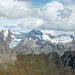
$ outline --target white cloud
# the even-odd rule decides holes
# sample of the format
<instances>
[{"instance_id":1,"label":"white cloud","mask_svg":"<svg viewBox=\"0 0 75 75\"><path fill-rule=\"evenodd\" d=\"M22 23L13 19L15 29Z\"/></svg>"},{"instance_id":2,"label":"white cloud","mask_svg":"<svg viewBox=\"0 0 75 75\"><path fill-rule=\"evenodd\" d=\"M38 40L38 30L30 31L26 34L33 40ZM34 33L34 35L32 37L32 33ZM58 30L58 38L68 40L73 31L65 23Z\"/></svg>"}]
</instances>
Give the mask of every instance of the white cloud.
<instances>
[{"instance_id":1,"label":"white cloud","mask_svg":"<svg viewBox=\"0 0 75 75\"><path fill-rule=\"evenodd\" d=\"M65 31L75 31L75 12L74 8L75 6L73 6L73 10L71 6L65 6L62 4L56 1L54 1L50 2L43 6L39 8L33 8L31 3L28 1L26 1L22 2L24 1L12 0L6 0L8 1L4 0L0 0L0 16L9 18L13 19L16 18L14 19L19 18L25 18L21 21L24 21L18 25L24 29L37 29L46 30L50 30ZM58 16L59 15L61 16ZM62 18L63 17L65 18Z\"/></svg>"},{"instance_id":2,"label":"white cloud","mask_svg":"<svg viewBox=\"0 0 75 75\"><path fill-rule=\"evenodd\" d=\"M27 1L23 2L20 2L16 0L0 0L0 16L10 18L22 18L27 16L31 14L32 12L32 6L30 2L25 2Z\"/></svg>"},{"instance_id":3,"label":"white cloud","mask_svg":"<svg viewBox=\"0 0 75 75\"><path fill-rule=\"evenodd\" d=\"M33 17L29 18L26 18L25 21L20 24L20 26L23 28L32 29L36 28L35 29L50 30L66 31L75 31L75 13L71 11L74 11L70 9L60 3L56 1L53 1L48 3L42 7L37 9L34 14L34 12L33 11L34 16L33 14ZM60 11L60 12L57 11L61 10ZM61 16L58 16L59 15Z\"/></svg>"},{"instance_id":4,"label":"white cloud","mask_svg":"<svg viewBox=\"0 0 75 75\"><path fill-rule=\"evenodd\" d=\"M54 0L60 2L61 2L61 3L69 5L70 4L74 4L75 0Z\"/></svg>"},{"instance_id":5,"label":"white cloud","mask_svg":"<svg viewBox=\"0 0 75 75\"><path fill-rule=\"evenodd\" d=\"M63 18L69 18L71 16L72 12L73 11L68 8L64 8L63 10L58 10L58 14L59 12L58 16L61 16Z\"/></svg>"},{"instance_id":6,"label":"white cloud","mask_svg":"<svg viewBox=\"0 0 75 75\"><path fill-rule=\"evenodd\" d=\"M63 5L55 1L48 3L44 6L39 9L38 10L38 14L43 18L47 19L54 20L57 15L57 11L60 9L63 9Z\"/></svg>"},{"instance_id":7,"label":"white cloud","mask_svg":"<svg viewBox=\"0 0 75 75\"><path fill-rule=\"evenodd\" d=\"M40 25L43 25L45 23L44 20L43 20L39 18L29 17L24 19L26 20L18 25L19 26L24 29L26 28L27 29L38 29Z\"/></svg>"},{"instance_id":8,"label":"white cloud","mask_svg":"<svg viewBox=\"0 0 75 75\"><path fill-rule=\"evenodd\" d=\"M67 7L63 5L58 2L54 1L49 3L48 3L44 6L37 11L39 11L39 15L40 15L42 19L45 19L43 20L47 23L43 25L42 24L39 28L41 29L48 30L54 30L67 31L75 31L75 21L74 17L75 13L73 13L71 9L67 8L64 7ZM58 16L59 14L59 12L57 11L62 10L60 12L60 16ZM65 18L62 18L63 17Z\"/></svg>"}]
</instances>

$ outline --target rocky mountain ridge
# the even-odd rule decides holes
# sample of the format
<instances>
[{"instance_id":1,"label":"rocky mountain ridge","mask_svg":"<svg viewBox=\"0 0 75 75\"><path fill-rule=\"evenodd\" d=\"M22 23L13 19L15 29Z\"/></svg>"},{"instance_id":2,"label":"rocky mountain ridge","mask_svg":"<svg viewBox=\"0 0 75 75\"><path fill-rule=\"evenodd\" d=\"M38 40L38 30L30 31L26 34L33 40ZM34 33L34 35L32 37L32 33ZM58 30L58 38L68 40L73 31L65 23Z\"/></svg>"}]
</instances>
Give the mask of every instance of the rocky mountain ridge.
<instances>
[{"instance_id":1,"label":"rocky mountain ridge","mask_svg":"<svg viewBox=\"0 0 75 75\"><path fill-rule=\"evenodd\" d=\"M54 51L57 52L61 57L63 55L65 51L70 51L71 49L71 51L75 50L75 37L72 35L62 34L58 36L53 36L50 34L45 34L39 30L33 29L33 30L27 33L19 32L13 32L9 30L4 30L0 32L0 40L1 38L0 43L1 44L3 45L11 48L14 49L15 52L17 53L30 54L34 54L32 53L37 54L44 52L46 54L47 54Z\"/></svg>"},{"instance_id":2,"label":"rocky mountain ridge","mask_svg":"<svg viewBox=\"0 0 75 75\"><path fill-rule=\"evenodd\" d=\"M32 53L37 54L38 54L42 52L44 52L46 54L50 53L48 52L53 52L53 51L57 52L61 57L66 50L68 51L72 50L70 51L75 50L75 37L71 35L63 34L62 34L58 36L53 36L50 34L45 34L38 30L33 29L33 30L27 33L23 33L24 36L23 37L21 40L13 49L17 50L18 54L20 52L24 54L30 54L28 53L34 54Z\"/></svg>"}]
</instances>

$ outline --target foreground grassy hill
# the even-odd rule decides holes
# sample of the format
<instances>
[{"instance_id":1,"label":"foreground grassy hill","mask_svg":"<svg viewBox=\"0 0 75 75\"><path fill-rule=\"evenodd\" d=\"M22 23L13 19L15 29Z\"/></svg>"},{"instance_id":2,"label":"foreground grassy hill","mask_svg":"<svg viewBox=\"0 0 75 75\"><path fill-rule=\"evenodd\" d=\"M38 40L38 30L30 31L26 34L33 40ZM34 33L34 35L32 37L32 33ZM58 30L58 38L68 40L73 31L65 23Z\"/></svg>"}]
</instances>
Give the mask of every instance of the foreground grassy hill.
<instances>
[{"instance_id":1,"label":"foreground grassy hill","mask_svg":"<svg viewBox=\"0 0 75 75\"><path fill-rule=\"evenodd\" d=\"M21 55L17 55L17 61L16 59L15 64L11 65L13 64L8 63L4 63L0 65L0 75L72 75L73 71L72 73L71 67L67 66L64 66L64 61L63 63L62 58L60 58L56 52L52 52L54 53L51 53L47 55L44 54L44 53L37 55L31 54L25 55L19 54Z\"/></svg>"}]
</instances>

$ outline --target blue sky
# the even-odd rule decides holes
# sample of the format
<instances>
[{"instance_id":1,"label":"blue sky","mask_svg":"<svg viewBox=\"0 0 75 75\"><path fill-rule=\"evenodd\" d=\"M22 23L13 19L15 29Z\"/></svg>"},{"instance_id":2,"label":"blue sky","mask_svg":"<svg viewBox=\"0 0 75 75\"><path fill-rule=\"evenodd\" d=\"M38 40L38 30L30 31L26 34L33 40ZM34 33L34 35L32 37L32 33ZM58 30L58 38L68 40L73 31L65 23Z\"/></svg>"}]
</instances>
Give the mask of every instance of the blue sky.
<instances>
[{"instance_id":1,"label":"blue sky","mask_svg":"<svg viewBox=\"0 0 75 75\"><path fill-rule=\"evenodd\" d=\"M32 0L32 4L36 7L40 7L46 4L47 3L53 1L51 0Z\"/></svg>"},{"instance_id":2,"label":"blue sky","mask_svg":"<svg viewBox=\"0 0 75 75\"><path fill-rule=\"evenodd\" d=\"M32 4L36 7L39 7L44 5L49 2L53 1L57 1L65 5L74 5L75 4L75 0L31 0Z\"/></svg>"}]
</instances>

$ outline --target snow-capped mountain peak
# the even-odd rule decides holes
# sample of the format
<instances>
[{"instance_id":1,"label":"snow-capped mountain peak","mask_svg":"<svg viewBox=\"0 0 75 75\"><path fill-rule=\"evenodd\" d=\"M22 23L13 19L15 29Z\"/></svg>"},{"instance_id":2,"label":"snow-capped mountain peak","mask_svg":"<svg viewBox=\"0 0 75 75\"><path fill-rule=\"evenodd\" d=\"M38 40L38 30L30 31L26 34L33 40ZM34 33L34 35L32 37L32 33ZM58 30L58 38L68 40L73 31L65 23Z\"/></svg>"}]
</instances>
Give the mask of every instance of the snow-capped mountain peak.
<instances>
[{"instance_id":1,"label":"snow-capped mountain peak","mask_svg":"<svg viewBox=\"0 0 75 75\"><path fill-rule=\"evenodd\" d=\"M28 33L31 37L32 36L38 35L42 36L43 34L40 30L34 29Z\"/></svg>"},{"instance_id":2,"label":"snow-capped mountain peak","mask_svg":"<svg viewBox=\"0 0 75 75\"><path fill-rule=\"evenodd\" d=\"M0 36L7 42L10 43L12 40L14 36L13 37L13 32L9 30L3 30L0 32Z\"/></svg>"},{"instance_id":3,"label":"snow-capped mountain peak","mask_svg":"<svg viewBox=\"0 0 75 75\"><path fill-rule=\"evenodd\" d=\"M21 32L13 32L9 30L4 30L0 32L0 44L6 45L6 43L9 47L14 49L15 50L20 50L21 48L22 51L26 50L24 51L28 53L25 54L30 53L31 53L32 49L33 51L34 49L36 54L38 52L39 54L41 50L42 51L48 53L53 50L55 49L56 51L61 50L71 50L75 48L74 46L75 44L74 37L70 35L64 34L62 34L58 36L53 36L50 34L46 34L38 30L34 29L33 30L27 33Z\"/></svg>"},{"instance_id":4,"label":"snow-capped mountain peak","mask_svg":"<svg viewBox=\"0 0 75 75\"><path fill-rule=\"evenodd\" d=\"M8 38L9 31L8 30L4 30L4 38L5 36L4 41L7 36Z\"/></svg>"},{"instance_id":5,"label":"snow-capped mountain peak","mask_svg":"<svg viewBox=\"0 0 75 75\"><path fill-rule=\"evenodd\" d=\"M4 39L5 41L9 43L9 47L13 48L14 47L22 40L25 38L29 39L30 40L34 40L36 44L37 43L40 45L43 40L44 42L47 41L53 44L54 43L58 44L59 43L63 43L64 44L72 41L73 39L74 38L70 35L64 34L62 34L58 36L53 36L50 34L46 34L40 31L41 30L34 29L32 30L31 31L27 33L21 32L13 32L9 30L4 30L0 32L0 37Z\"/></svg>"},{"instance_id":6,"label":"snow-capped mountain peak","mask_svg":"<svg viewBox=\"0 0 75 75\"><path fill-rule=\"evenodd\" d=\"M30 32L33 33L34 33L38 35L42 35L43 34L40 30L36 29L34 29Z\"/></svg>"},{"instance_id":7,"label":"snow-capped mountain peak","mask_svg":"<svg viewBox=\"0 0 75 75\"><path fill-rule=\"evenodd\" d=\"M34 40L38 39L42 39L42 35L44 34L40 31L36 29L33 29L33 30L27 33L26 33L25 37L27 38L36 39Z\"/></svg>"}]
</instances>

